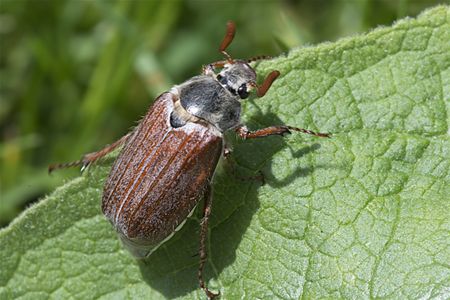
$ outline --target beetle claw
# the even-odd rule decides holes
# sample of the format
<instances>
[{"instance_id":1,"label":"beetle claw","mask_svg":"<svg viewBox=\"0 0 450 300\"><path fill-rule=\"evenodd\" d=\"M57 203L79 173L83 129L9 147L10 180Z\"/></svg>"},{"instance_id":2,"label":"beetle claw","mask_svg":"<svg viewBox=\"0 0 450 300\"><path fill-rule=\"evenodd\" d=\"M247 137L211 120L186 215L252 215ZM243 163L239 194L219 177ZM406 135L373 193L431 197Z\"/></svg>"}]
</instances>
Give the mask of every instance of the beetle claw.
<instances>
[{"instance_id":1,"label":"beetle claw","mask_svg":"<svg viewBox=\"0 0 450 300\"><path fill-rule=\"evenodd\" d=\"M280 135L283 137L287 136L288 135L292 134L292 133L289 129L285 129L287 130L283 132L282 131Z\"/></svg>"},{"instance_id":2,"label":"beetle claw","mask_svg":"<svg viewBox=\"0 0 450 300\"><path fill-rule=\"evenodd\" d=\"M204 290L209 300L210 299L215 299L215 298L220 296L220 291L219 291L216 293L211 292L209 289L205 288L204 289Z\"/></svg>"},{"instance_id":3,"label":"beetle claw","mask_svg":"<svg viewBox=\"0 0 450 300\"><path fill-rule=\"evenodd\" d=\"M83 173L90 164L90 162L88 161L84 161L80 170L81 173Z\"/></svg>"}]
</instances>

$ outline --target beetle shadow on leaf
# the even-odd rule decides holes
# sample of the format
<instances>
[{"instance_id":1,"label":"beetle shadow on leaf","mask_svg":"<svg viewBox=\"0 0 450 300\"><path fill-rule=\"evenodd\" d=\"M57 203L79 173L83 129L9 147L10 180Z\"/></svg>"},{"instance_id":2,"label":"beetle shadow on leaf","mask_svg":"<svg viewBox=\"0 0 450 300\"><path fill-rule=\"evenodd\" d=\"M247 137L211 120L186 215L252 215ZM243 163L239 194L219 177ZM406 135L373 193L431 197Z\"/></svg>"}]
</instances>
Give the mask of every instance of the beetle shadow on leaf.
<instances>
[{"instance_id":1,"label":"beetle shadow on leaf","mask_svg":"<svg viewBox=\"0 0 450 300\"><path fill-rule=\"evenodd\" d=\"M209 225L210 234L208 240L208 262L205 267L204 278L210 290L216 292L222 288L216 280L224 270L238 260L242 263L246 256L240 257L236 252L255 214L260 206L258 191L262 183L257 180L243 180L228 170L224 162L219 165L213 181L213 198L212 213ZM197 276L199 261L198 255L200 222L203 204L201 199L194 214L174 237L164 244L149 257L139 262L139 266L144 280L153 288L169 299L184 296L196 291L200 297L204 297L204 293L199 287ZM234 137L232 159L236 164L238 174L244 177L257 175L258 171L262 171L267 185L274 187L284 187L299 177L309 176L313 170L312 166L306 167L299 166L291 173L282 179L277 179L273 173L272 157L278 152L289 146L293 158L299 158L319 149L321 145L317 143L297 149L290 147L284 138L278 136L243 141ZM270 113L265 115L260 114L249 120L250 129L256 129L274 125L284 125L275 114ZM232 277L229 281L238 280L241 274L234 274L227 270L227 277ZM226 288L220 292L226 297Z\"/></svg>"},{"instance_id":2,"label":"beetle shadow on leaf","mask_svg":"<svg viewBox=\"0 0 450 300\"><path fill-rule=\"evenodd\" d=\"M282 179L279 179L274 176L272 171L273 165L271 160L263 169L262 172L264 176L266 182L269 186L278 188L289 185L291 183L296 179L300 177L306 177L310 175L314 170L312 166L296 166L295 170ZM321 148L321 144L315 143L309 146L306 146L296 151L294 149L290 148L293 158L299 158L304 156ZM321 166L315 166L316 168Z\"/></svg>"},{"instance_id":3,"label":"beetle shadow on leaf","mask_svg":"<svg viewBox=\"0 0 450 300\"><path fill-rule=\"evenodd\" d=\"M257 173L262 175L266 184L272 187L281 187L286 186L293 182L296 178L309 176L313 172L313 168L310 163L304 164L299 163L290 171L288 175L283 178L277 178L274 174L274 165L273 158L275 154L286 148L290 151L291 160L297 162L301 158L320 149L321 145L317 142L312 143L308 142L304 142L304 146L300 148L293 147L288 143L287 139L292 138L297 138L296 135L304 135L303 133L293 132L289 135L285 136L272 136L242 141L238 138L234 138L234 153L237 158L236 163L246 169L253 170L253 174ZM260 110L257 115L252 117L249 121L250 129L254 130L276 125L286 125L281 121L279 117L272 113L261 114ZM327 166L316 165L314 168L322 168ZM287 124L294 126L296 124Z\"/></svg>"}]
</instances>

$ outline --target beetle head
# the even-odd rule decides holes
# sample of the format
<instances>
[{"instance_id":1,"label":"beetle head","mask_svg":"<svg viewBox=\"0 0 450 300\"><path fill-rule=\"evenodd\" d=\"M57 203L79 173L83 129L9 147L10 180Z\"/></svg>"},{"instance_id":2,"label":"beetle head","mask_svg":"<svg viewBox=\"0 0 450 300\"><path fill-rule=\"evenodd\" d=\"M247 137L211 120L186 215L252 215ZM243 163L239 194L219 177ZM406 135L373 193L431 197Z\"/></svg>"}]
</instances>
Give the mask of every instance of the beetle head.
<instances>
[{"instance_id":1,"label":"beetle head","mask_svg":"<svg viewBox=\"0 0 450 300\"><path fill-rule=\"evenodd\" d=\"M280 75L279 71L272 71L265 79L262 85L258 85L256 82L256 72L245 60L229 60L223 64L223 68L215 77L223 87L230 91L234 95L238 96L242 99L246 99L248 96L250 91L256 88L257 96L260 97L264 96L276 78Z\"/></svg>"},{"instance_id":2,"label":"beetle head","mask_svg":"<svg viewBox=\"0 0 450 300\"><path fill-rule=\"evenodd\" d=\"M208 73L216 67L223 67L220 73L215 76L215 77L223 87L230 91L233 95L238 96L242 99L248 98L249 93L253 88L257 88L257 97L263 97L273 82L280 74L278 71L273 71L267 76L262 85L259 86L256 82L256 72L249 64L250 62L269 58L271 57L261 56L255 57L246 61L242 60L235 60L230 56L226 50L234 38L235 32L235 23L230 21L227 24L227 30L224 38L218 50L226 57L226 61L221 61L211 64L204 70Z\"/></svg>"},{"instance_id":3,"label":"beetle head","mask_svg":"<svg viewBox=\"0 0 450 300\"><path fill-rule=\"evenodd\" d=\"M230 91L234 95L238 95L241 99L245 99L248 97L249 93L256 85L256 74L254 70L250 65L243 61L234 60L234 61L225 64L221 72L216 75L216 78L223 87Z\"/></svg>"}]
</instances>

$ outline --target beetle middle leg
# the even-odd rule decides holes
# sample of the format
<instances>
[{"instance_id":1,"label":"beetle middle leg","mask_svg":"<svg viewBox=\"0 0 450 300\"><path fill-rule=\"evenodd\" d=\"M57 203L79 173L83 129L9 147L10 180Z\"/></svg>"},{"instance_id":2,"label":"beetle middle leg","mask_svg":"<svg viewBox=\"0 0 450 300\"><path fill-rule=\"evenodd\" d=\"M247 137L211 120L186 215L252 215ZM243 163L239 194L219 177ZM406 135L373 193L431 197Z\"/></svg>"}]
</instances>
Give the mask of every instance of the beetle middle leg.
<instances>
[{"instance_id":1,"label":"beetle middle leg","mask_svg":"<svg viewBox=\"0 0 450 300\"><path fill-rule=\"evenodd\" d=\"M221 52L226 58L226 60L219 61L203 66L202 73L206 75L209 74L214 75L214 70L218 68L223 68L225 64L230 64L234 63L234 61L232 57L226 51L226 50L233 40L235 35L236 29L235 23L231 21L229 21L228 23L227 21L227 26L225 35L219 47L219 52Z\"/></svg>"},{"instance_id":2,"label":"beetle middle leg","mask_svg":"<svg viewBox=\"0 0 450 300\"><path fill-rule=\"evenodd\" d=\"M52 164L48 168L48 172L50 173L58 169L74 167L78 166L82 166L81 171L82 171L89 165L95 161L103 157L125 143L131 134L133 132L130 132L115 142L111 144L106 146L102 149L96 152L89 153L84 155L82 159L75 161L67 163Z\"/></svg>"},{"instance_id":3,"label":"beetle middle leg","mask_svg":"<svg viewBox=\"0 0 450 300\"><path fill-rule=\"evenodd\" d=\"M227 59L228 63L233 63L233 59L231 57L226 51L226 50L233 40L235 35L236 29L235 23L231 21L229 21L228 23L227 21L227 26L226 33L222 42L219 48L219 50Z\"/></svg>"},{"instance_id":4,"label":"beetle middle leg","mask_svg":"<svg viewBox=\"0 0 450 300\"><path fill-rule=\"evenodd\" d=\"M228 147L226 144L223 151L224 165L231 173L234 177L242 181L258 181L263 185L265 184L265 180L264 175L262 171L258 171L258 174L253 176L242 176L242 175L238 173L238 171L236 167L237 162L233 159L232 154L232 149Z\"/></svg>"},{"instance_id":5,"label":"beetle middle leg","mask_svg":"<svg viewBox=\"0 0 450 300\"><path fill-rule=\"evenodd\" d=\"M200 287L204 290L208 298L212 299L219 295L219 293L214 293L209 290L206 285L203 278L203 273L205 264L207 260L207 247L206 243L208 234L208 223L211 212L212 204L212 198L211 185L209 185L206 190L204 194L204 200L203 217L200 226L200 249L199 247L200 262L198 272L198 279Z\"/></svg>"}]
</instances>

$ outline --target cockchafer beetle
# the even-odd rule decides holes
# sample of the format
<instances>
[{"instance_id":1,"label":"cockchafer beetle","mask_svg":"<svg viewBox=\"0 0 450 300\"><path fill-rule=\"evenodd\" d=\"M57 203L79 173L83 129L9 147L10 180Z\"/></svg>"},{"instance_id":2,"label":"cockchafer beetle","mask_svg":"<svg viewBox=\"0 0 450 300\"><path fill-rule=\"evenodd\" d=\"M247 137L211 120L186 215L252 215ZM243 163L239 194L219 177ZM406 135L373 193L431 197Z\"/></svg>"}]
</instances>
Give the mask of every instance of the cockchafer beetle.
<instances>
[{"instance_id":1,"label":"cockchafer beetle","mask_svg":"<svg viewBox=\"0 0 450 300\"><path fill-rule=\"evenodd\" d=\"M200 199L204 198L203 218L201 222L198 279L200 287L204 290L208 298L213 298L218 295L207 288L203 278L203 269L207 259L206 242L209 218L212 204L211 181L220 158L230 150L225 147L223 133L228 130L233 130L243 139L258 138L273 135L282 135L297 131L322 137L329 137L327 133L318 133L305 129L288 126L273 126L250 132L240 121L241 105L240 100L248 97L251 90L256 89L257 97L263 97L280 73L274 70L266 77L262 85L256 84L256 72L248 63L267 57L258 57L246 61L232 58L226 51L235 36L235 23L228 22L225 36L218 50L225 56L225 60L214 62L203 67L202 75L196 76L160 95L135 129L114 143L97 152L87 154L79 161L49 166L49 172L57 169L82 165L83 169L119 146L124 145L113 165L104 187L102 202L102 211L118 232L123 243L136 258L146 258L179 229L193 211Z\"/></svg>"}]
</instances>

